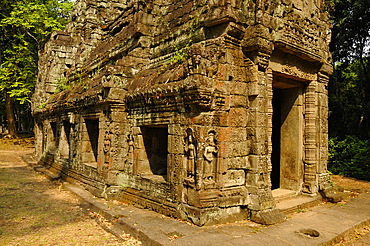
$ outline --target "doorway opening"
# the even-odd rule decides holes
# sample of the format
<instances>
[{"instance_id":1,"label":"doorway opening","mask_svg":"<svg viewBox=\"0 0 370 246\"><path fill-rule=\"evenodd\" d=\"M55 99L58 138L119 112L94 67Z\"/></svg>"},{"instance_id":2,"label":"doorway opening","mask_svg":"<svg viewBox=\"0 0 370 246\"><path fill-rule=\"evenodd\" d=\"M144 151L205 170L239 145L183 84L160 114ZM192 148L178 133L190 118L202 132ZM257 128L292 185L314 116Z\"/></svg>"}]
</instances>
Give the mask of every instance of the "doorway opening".
<instances>
[{"instance_id":1,"label":"doorway opening","mask_svg":"<svg viewBox=\"0 0 370 246\"><path fill-rule=\"evenodd\" d=\"M281 144L280 140L281 118L281 90L276 88L273 88L273 96L272 103L273 107L272 128L272 151L271 158L272 166L271 179L272 189L275 189L280 188L280 156L281 148L280 150Z\"/></svg>"},{"instance_id":2,"label":"doorway opening","mask_svg":"<svg viewBox=\"0 0 370 246\"><path fill-rule=\"evenodd\" d=\"M273 85L273 95L272 104L273 108L272 127L272 147L271 160L272 164L271 181L272 189L284 189L296 191L300 190L303 180L303 124L303 97L304 83L290 79L274 76Z\"/></svg>"},{"instance_id":3,"label":"doorway opening","mask_svg":"<svg viewBox=\"0 0 370 246\"><path fill-rule=\"evenodd\" d=\"M91 148L91 149L93 153L94 159L93 163L97 161L98 153L98 149L99 131L99 120L97 119L86 119L85 122Z\"/></svg>"},{"instance_id":4,"label":"doorway opening","mask_svg":"<svg viewBox=\"0 0 370 246\"><path fill-rule=\"evenodd\" d=\"M63 121L60 139L59 149L61 158L67 159L69 158L70 148L70 136L71 132L72 124L67 121Z\"/></svg>"},{"instance_id":5,"label":"doorway opening","mask_svg":"<svg viewBox=\"0 0 370 246\"><path fill-rule=\"evenodd\" d=\"M99 132L99 119L85 119L83 126L82 135L83 133L82 140L82 152L81 154L82 158L82 162L91 166L95 168L97 167L98 154Z\"/></svg>"},{"instance_id":6,"label":"doorway opening","mask_svg":"<svg viewBox=\"0 0 370 246\"><path fill-rule=\"evenodd\" d=\"M160 175L166 178L167 174L167 170L168 140L168 127L161 125L162 126L148 127L141 127L145 148L146 153L149 163L150 173L156 175Z\"/></svg>"}]
</instances>

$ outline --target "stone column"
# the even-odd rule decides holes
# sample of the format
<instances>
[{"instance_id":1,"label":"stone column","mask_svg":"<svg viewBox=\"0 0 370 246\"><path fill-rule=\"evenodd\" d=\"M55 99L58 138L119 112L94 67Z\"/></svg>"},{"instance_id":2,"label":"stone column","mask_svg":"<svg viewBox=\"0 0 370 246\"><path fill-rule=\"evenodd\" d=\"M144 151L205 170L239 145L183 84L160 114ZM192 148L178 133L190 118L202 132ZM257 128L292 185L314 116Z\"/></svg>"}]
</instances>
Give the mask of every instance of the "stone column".
<instances>
[{"instance_id":1,"label":"stone column","mask_svg":"<svg viewBox=\"0 0 370 246\"><path fill-rule=\"evenodd\" d=\"M272 71L268 67L271 53L274 47L267 28L259 24L248 29L242 45L244 53L254 64L254 69L251 69L252 73L249 88L250 112L248 125L247 125L249 137L251 138L251 150L250 154L251 168L247 175L247 184L250 195L250 204L248 207L251 212L251 219L257 222L265 224L271 224L279 222L285 219L284 215L275 210L275 202L272 196L270 176L271 170L271 162L270 158L272 146L271 142L272 126Z\"/></svg>"},{"instance_id":2,"label":"stone column","mask_svg":"<svg viewBox=\"0 0 370 246\"><path fill-rule=\"evenodd\" d=\"M318 113L316 104L318 100L317 93L317 89L318 81L313 81L306 87L305 100L305 133L304 135L305 139L304 146L305 150L304 167L304 177L303 192L313 194L318 192L317 181L317 160L318 162L317 133Z\"/></svg>"},{"instance_id":3,"label":"stone column","mask_svg":"<svg viewBox=\"0 0 370 246\"><path fill-rule=\"evenodd\" d=\"M327 172L328 150L328 88L329 76L332 72L332 66L328 64L324 64L318 74L318 109L318 127L319 131L318 148L318 186L319 190L324 190L330 187L329 180L329 173Z\"/></svg>"}]
</instances>

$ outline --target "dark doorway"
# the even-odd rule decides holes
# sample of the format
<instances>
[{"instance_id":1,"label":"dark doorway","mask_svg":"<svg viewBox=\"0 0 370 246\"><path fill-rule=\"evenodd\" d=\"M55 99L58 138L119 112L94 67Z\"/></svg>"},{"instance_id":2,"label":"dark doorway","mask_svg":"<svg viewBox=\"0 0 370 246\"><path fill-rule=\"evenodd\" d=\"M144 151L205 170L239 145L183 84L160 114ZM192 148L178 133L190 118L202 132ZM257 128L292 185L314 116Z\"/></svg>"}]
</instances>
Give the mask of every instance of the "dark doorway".
<instances>
[{"instance_id":1,"label":"dark doorway","mask_svg":"<svg viewBox=\"0 0 370 246\"><path fill-rule=\"evenodd\" d=\"M167 176L167 158L168 152L167 148L168 144L168 130L167 126L157 126L155 127L141 127L147 157L149 161L151 172L156 175L160 175Z\"/></svg>"},{"instance_id":2,"label":"dark doorway","mask_svg":"<svg viewBox=\"0 0 370 246\"><path fill-rule=\"evenodd\" d=\"M273 88L273 96L272 103L273 109L272 126L273 124L272 131L272 152L271 156L272 168L271 177L272 189L276 189L280 187L280 143L281 145L280 139L281 133L280 135L281 125L281 89Z\"/></svg>"},{"instance_id":3,"label":"dark doorway","mask_svg":"<svg viewBox=\"0 0 370 246\"><path fill-rule=\"evenodd\" d=\"M99 131L99 120L97 119L86 119L85 122L88 135L91 146L91 149L93 153L95 159L94 162L98 161L97 160L98 154L98 149Z\"/></svg>"},{"instance_id":4,"label":"dark doorway","mask_svg":"<svg viewBox=\"0 0 370 246\"><path fill-rule=\"evenodd\" d=\"M66 135L66 139L69 146L70 144L70 136L72 124L67 121L64 121L63 123L65 135Z\"/></svg>"},{"instance_id":5,"label":"dark doorway","mask_svg":"<svg viewBox=\"0 0 370 246\"><path fill-rule=\"evenodd\" d=\"M272 104L273 108L272 127L272 147L271 160L272 164L271 181L272 189L284 189L296 191L300 190L303 178L303 163L302 159L303 151L303 131L304 127L303 112L303 97L304 83L285 78L274 76L273 87L273 95Z\"/></svg>"},{"instance_id":6,"label":"dark doorway","mask_svg":"<svg viewBox=\"0 0 370 246\"><path fill-rule=\"evenodd\" d=\"M63 158L69 158L70 144L70 138L71 128L72 124L67 121L64 121L62 126L63 128L63 130L61 132L59 149L60 151L60 156Z\"/></svg>"},{"instance_id":7,"label":"dark doorway","mask_svg":"<svg viewBox=\"0 0 370 246\"><path fill-rule=\"evenodd\" d=\"M51 130L52 128L52 132L53 142L54 140L56 144L58 142L57 127L57 123L55 122L50 122Z\"/></svg>"}]
</instances>

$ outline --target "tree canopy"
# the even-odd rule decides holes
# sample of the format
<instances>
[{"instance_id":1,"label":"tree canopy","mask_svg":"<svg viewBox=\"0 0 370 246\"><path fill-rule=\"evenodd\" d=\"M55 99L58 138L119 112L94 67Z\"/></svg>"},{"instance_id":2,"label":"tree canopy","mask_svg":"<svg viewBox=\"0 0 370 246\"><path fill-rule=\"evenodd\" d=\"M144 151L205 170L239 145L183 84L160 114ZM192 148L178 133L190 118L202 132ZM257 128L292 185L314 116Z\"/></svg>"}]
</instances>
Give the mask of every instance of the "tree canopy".
<instances>
[{"instance_id":1,"label":"tree canopy","mask_svg":"<svg viewBox=\"0 0 370 246\"><path fill-rule=\"evenodd\" d=\"M333 173L349 176L360 179L365 179L370 181L370 70L370 1L366 0L330 0L330 12L333 25L332 34L331 50L333 55L334 65L334 72L331 78L329 86L329 107L330 111L329 122L329 131L331 139L329 141L330 150L328 167Z\"/></svg>"},{"instance_id":2,"label":"tree canopy","mask_svg":"<svg viewBox=\"0 0 370 246\"><path fill-rule=\"evenodd\" d=\"M346 62L359 59L369 56L370 34L370 1L366 0L334 0L330 13L333 25L332 34L331 50L333 55L334 62Z\"/></svg>"},{"instance_id":3,"label":"tree canopy","mask_svg":"<svg viewBox=\"0 0 370 246\"><path fill-rule=\"evenodd\" d=\"M7 109L12 106L14 102L20 104L30 103L30 97L33 91L36 80L37 72L38 55L54 30L60 30L64 28L69 18L69 14L72 8L72 2L67 0L26 0L28 1L18 0L13 1L7 0L2 0L0 4L0 96L2 103L5 103L7 111L8 126L11 136L15 131L9 123L12 124L9 113L14 109Z\"/></svg>"},{"instance_id":4,"label":"tree canopy","mask_svg":"<svg viewBox=\"0 0 370 246\"><path fill-rule=\"evenodd\" d=\"M334 0L331 10L331 18L333 23L331 49L333 56L335 69L329 86L330 106L331 113L329 118L330 132L332 136L339 136L343 138L346 135L355 135L361 138L369 139L370 135L370 63L370 1L366 0Z\"/></svg>"}]
</instances>

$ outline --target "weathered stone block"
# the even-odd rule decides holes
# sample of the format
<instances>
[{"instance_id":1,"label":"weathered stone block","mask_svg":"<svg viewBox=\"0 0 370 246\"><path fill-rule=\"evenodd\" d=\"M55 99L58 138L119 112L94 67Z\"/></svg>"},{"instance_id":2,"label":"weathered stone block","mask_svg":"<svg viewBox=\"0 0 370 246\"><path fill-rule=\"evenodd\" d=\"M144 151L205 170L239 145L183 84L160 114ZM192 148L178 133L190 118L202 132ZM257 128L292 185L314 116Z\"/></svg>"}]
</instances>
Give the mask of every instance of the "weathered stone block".
<instances>
[{"instance_id":1,"label":"weathered stone block","mask_svg":"<svg viewBox=\"0 0 370 246\"><path fill-rule=\"evenodd\" d=\"M245 171L243 170L228 170L226 175L227 177L227 178L224 184L225 187L238 186L244 185L245 183Z\"/></svg>"},{"instance_id":2,"label":"weathered stone block","mask_svg":"<svg viewBox=\"0 0 370 246\"><path fill-rule=\"evenodd\" d=\"M249 144L248 142L244 140L245 141L235 142L231 142L230 145L231 149L230 153L230 157L245 156L247 156L250 152Z\"/></svg>"},{"instance_id":3,"label":"weathered stone block","mask_svg":"<svg viewBox=\"0 0 370 246\"><path fill-rule=\"evenodd\" d=\"M145 151L145 146L144 139L142 135L136 135L134 138L134 144L133 142L135 149L144 149Z\"/></svg>"},{"instance_id":4,"label":"weathered stone block","mask_svg":"<svg viewBox=\"0 0 370 246\"><path fill-rule=\"evenodd\" d=\"M183 136L186 129L182 125L178 124L170 124L168 127L168 133L171 135Z\"/></svg>"},{"instance_id":5,"label":"weathered stone block","mask_svg":"<svg viewBox=\"0 0 370 246\"><path fill-rule=\"evenodd\" d=\"M234 157L226 159L228 165L228 169L250 169L250 165L248 156L243 156L239 157Z\"/></svg>"},{"instance_id":6,"label":"weathered stone block","mask_svg":"<svg viewBox=\"0 0 370 246\"><path fill-rule=\"evenodd\" d=\"M286 219L286 216L282 213L277 210L266 210L268 211L264 211L252 212L251 220L265 225L269 225L276 224L282 222Z\"/></svg>"},{"instance_id":7,"label":"weathered stone block","mask_svg":"<svg viewBox=\"0 0 370 246\"><path fill-rule=\"evenodd\" d=\"M168 152L172 154L184 154L184 147L185 143L184 142L184 138L183 136L173 135L168 135Z\"/></svg>"},{"instance_id":8,"label":"weathered stone block","mask_svg":"<svg viewBox=\"0 0 370 246\"><path fill-rule=\"evenodd\" d=\"M230 68L229 75L229 79L227 80L231 81L247 83L249 80L245 67L229 65L229 70Z\"/></svg>"},{"instance_id":9,"label":"weathered stone block","mask_svg":"<svg viewBox=\"0 0 370 246\"><path fill-rule=\"evenodd\" d=\"M256 82L251 82L249 83L248 84L247 91L247 95L250 96L256 96L260 95L260 90L261 92L260 85Z\"/></svg>"},{"instance_id":10,"label":"weathered stone block","mask_svg":"<svg viewBox=\"0 0 370 246\"><path fill-rule=\"evenodd\" d=\"M144 175L148 175L152 174L152 170L151 172L149 161L146 159L137 159L135 165L134 172L137 174Z\"/></svg>"},{"instance_id":11,"label":"weathered stone block","mask_svg":"<svg viewBox=\"0 0 370 246\"><path fill-rule=\"evenodd\" d=\"M81 162L84 163L90 163L95 162L96 164L96 159L93 152L84 152L86 153L82 153L81 156Z\"/></svg>"},{"instance_id":12,"label":"weathered stone block","mask_svg":"<svg viewBox=\"0 0 370 246\"><path fill-rule=\"evenodd\" d=\"M135 149L134 154L134 156L135 160L144 161L148 161L148 158L147 153L145 149Z\"/></svg>"},{"instance_id":13,"label":"weathered stone block","mask_svg":"<svg viewBox=\"0 0 370 246\"><path fill-rule=\"evenodd\" d=\"M246 182L248 185L257 187L259 178L259 173L254 172L250 171L248 173L247 171L246 178Z\"/></svg>"},{"instance_id":14,"label":"weathered stone block","mask_svg":"<svg viewBox=\"0 0 370 246\"><path fill-rule=\"evenodd\" d=\"M125 89L117 88L110 88L108 96L109 99L117 100L121 100L124 96L126 94L126 90Z\"/></svg>"},{"instance_id":15,"label":"weathered stone block","mask_svg":"<svg viewBox=\"0 0 370 246\"><path fill-rule=\"evenodd\" d=\"M326 187L327 137L327 117L328 113L327 83L332 69L330 64L324 62L331 60L327 41L330 34L328 20L322 9L309 0L293 5L287 1L272 3L265 1L243 5L236 1L214 0L205 5L203 0L153 1L143 5L133 1L94 1L80 0L75 3L74 17L65 32L56 32L45 46L45 52L40 58L40 71L33 99L38 157L47 156L51 161L44 164L60 170L63 166L66 173L98 189L107 186L125 185L121 198L140 206L147 207L167 215L180 216L199 225L218 223L250 215L257 221L268 224L280 219L272 210L275 201L271 194L271 185L275 188L289 187L297 192L317 193L319 187ZM63 79L73 87L57 94L56 85ZM274 165L282 172L279 184L270 183L275 172ZM73 125L67 132L59 122L68 122ZM113 169L119 170L119 178L115 179ZM302 168L302 156L306 165Z\"/></svg>"},{"instance_id":16,"label":"weathered stone block","mask_svg":"<svg viewBox=\"0 0 370 246\"><path fill-rule=\"evenodd\" d=\"M81 152L92 152L92 148L91 144L89 140L82 140L81 143Z\"/></svg>"},{"instance_id":17,"label":"weathered stone block","mask_svg":"<svg viewBox=\"0 0 370 246\"><path fill-rule=\"evenodd\" d=\"M231 108L229 114L230 119L229 120L229 126L244 127L247 125L248 118L247 117L247 110L244 108Z\"/></svg>"},{"instance_id":18,"label":"weathered stone block","mask_svg":"<svg viewBox=\"0 0 370 246\"><path fill-rule=\"evenodd\" d=\"M168 174L167 172L168 182L169 182L177 186L178 185L182 185L183 183L183 177L187 176L186 175L186 171L184 167L183 166L183 156L177 155L173 155L169 157L169 161L174 162L178 165L176 166L172 166L168 167Z\"/></svg>"},{"instance_id":19,"label":"weathered stone block","mask_svg":"<svg viewBox=\"0 0 370 246\"><path fill-rule=\"evenodd\" d=\"M231 95L230 103L230 107L239 108L237 107L243 108L247 108L248 106L248 101L246 96L242 95L233 95L232 97Z\"/></svg>"},{"instance_id":20,"label":"weathered stone block","mask_svg":"<svg viewBox=\"0 0 370 246\"><path fill-rule=\"evenodd\" d=\"M132 131L132 133L134 136L138 136L142 134L141 128L136 126L132 126L134 127L131 127Z\"/></svg>"},{"instance_id":21,"label":"weathered stone block","mask_svg":"<svg viewBox=\"0 0 370 246\"><path fill-rule=\"evenodd\" d=\"M241 82L236 82L230 85L230 94L235 95L247 95L247 83Z\"/></svg>"},{"instance_id":22,"label":"weathered stone block","mask_svg":"<svg viewBox=\"0 0 370 246\"><path fill-rule=\"evenodd\" d=\"M218 128L219 130L219 136L218 140L220 141L227 142L231 141L232 142L245 141L247 138L247 133L245 128L243 127L221 127L223 128Z\"/></svg>"},{"instance_id":23,"label":"weathered stone block","mask_svg":"<svg viewBox=\"0 0 370 246\"><path fill-rule=\"evenodd\" d=\"M255 141L257 142L252 142L250 146L250 152L248 153L255 155L266 155L267 152L268 154L268 142L259 142Z\"/></svg>"}]
</instances>

